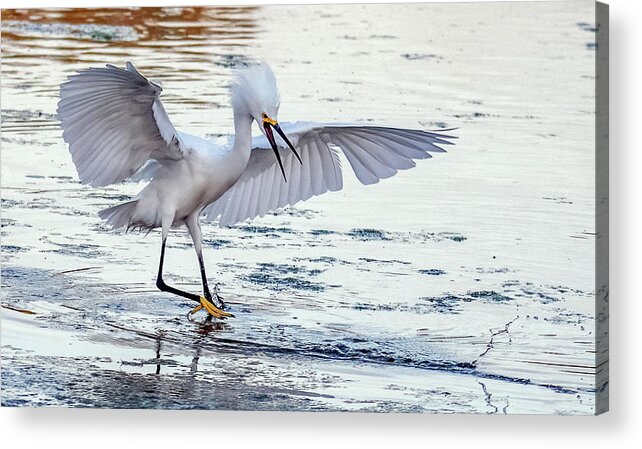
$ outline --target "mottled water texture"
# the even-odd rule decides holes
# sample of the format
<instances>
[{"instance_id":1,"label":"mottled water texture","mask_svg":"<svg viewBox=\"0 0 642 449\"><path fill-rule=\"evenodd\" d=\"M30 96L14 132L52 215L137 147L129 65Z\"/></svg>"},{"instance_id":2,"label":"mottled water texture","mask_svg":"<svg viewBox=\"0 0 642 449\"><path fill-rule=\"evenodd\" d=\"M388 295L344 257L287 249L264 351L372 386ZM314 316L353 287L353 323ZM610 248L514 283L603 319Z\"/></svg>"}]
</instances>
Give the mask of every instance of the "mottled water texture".
<instances>
[{"instance_id":1,"label":"mottled water texture","mask_svg":"<svg viewBox=\"0 0 642 449\"><path fill-rule=\"evenodd\" d=\"M363 5L2 11L2 406L47 406L406 412L591 414L604 387L594 385L601 355L595 354L594 97L594 12L591 2L484 3L480 4ZM134 182L95 190L79 183L55 116L58 85L77 69L109 63L122 66L128 60L164 87L164 103L177 129L214 137L233 130L227 90L233 68L262 57L272 63L283 91L279 120L358 121L426 129L457 127L458 145L388 180L367 188L345 175L345 189L228 229L205 223L205 259L212 285L217 282L236 319L205 324L186 320L193 303L156 291L154 284L160 237L156 230L146 236L109 231L96 212L132 197L142 186ZM167 281L195 293L200 288L198 267L190 240L181 229L169 236Z\"/></svg>"}]
</instances>

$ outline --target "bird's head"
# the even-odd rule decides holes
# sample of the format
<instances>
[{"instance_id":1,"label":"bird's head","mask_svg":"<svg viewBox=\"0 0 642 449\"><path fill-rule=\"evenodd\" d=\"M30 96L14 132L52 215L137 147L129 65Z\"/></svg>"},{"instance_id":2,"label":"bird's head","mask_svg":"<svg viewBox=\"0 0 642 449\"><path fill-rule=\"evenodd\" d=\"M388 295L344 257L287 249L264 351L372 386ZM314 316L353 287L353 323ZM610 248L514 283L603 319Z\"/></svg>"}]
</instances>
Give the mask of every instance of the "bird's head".
<instances>
[{"instance_id":1,"label":"bird's head","mask_svg":"<svg viewBox=\"0 0 642 449\"><path fill-rule=\"evenodd\" d=\"M261 131L267 138L274 152L284 177L287 181L275 137L274 130L282 138L285 143L294 153L298 160L302 163L300 156L279 125L277 119L280 102L280 97L275 76L269 65L265 63L240 68L237 72L231 87L232 103L235 113L248 115L258 124Z\"/></svg>"}]
</instances>

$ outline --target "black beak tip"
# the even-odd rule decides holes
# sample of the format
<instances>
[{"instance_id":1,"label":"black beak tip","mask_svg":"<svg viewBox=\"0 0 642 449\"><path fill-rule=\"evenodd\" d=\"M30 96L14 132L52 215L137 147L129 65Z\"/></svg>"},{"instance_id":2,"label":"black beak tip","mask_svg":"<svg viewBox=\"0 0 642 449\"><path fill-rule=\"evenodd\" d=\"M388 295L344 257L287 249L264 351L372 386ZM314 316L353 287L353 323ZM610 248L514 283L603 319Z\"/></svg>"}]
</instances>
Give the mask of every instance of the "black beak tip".
<instances>
[{"instance_id":1,"label":"black beak tip","mask_svg":"<svg viewBox=\"0 0 642 449\"><path fill-rule=\"evenodd\" d=\"M296 157L300 163L302 166L303 164L302 160L299 155L293 147L292 150L294 153Z\"/></svg>"},{"instance_id":2,"label":"black beak tip","mask_svg":"<svg viewBox=\"0 0 642 449\"><path fill-rule=\"evenodd\" d=\"M303 165L302 160L295 148L294 146L287 137L281 128L279 124L275 125L274 124L274 128L288 146L295 155L301 165Z\"/></svg>"},{"instance_id":3,"label":"black beak tip","mask_svg":"<svg viewBox=\"0 0 642 449\"><path fill-rule=\"evenodd\" d=\"M265 128L267 137L274 152L285 182L287 183L287 179L282 162L278 148L272 132L272 128L277 131L277 132L281 137L294 154L301 165L303 165L302 159L298 153L293 145L287 137L281 128L277 123L273 125L268 122L266 122L264 126Z\"/></svg>"}]
</instances>

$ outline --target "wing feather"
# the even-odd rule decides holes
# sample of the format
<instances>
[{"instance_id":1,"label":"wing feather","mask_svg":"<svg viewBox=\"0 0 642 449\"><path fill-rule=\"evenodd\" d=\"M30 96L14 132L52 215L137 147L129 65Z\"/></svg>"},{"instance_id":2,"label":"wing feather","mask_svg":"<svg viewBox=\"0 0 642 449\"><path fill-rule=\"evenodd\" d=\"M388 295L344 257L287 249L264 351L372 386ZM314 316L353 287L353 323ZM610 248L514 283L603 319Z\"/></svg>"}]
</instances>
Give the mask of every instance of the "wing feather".
<instances>
[{"instance_id":1,"label":"wing feather","mask_svg":"<svg viewBox=\"0 0 642 449\"><path fill-rule=\"evenodd\" d=\"M429 132L425 132L414 130L396 129L392 128L386 133L380 134L383 136L390 135L388 136L396 135L400 137L412 140L418 145L418 149L423 149L425 144L432 148L430 151L435 152L446 152L443 149L435 145L437 143L441 145L453 145L454 143L444 139L440 138L440 134ZM451 135L450 138L454 138ZM426 139L430 139L427 142Z\"/></svg>"},{"instance_id":2,"label":"wing feather","mask_svg":"<svg viewBox=\"0 0 642 449\"><path fill-rule=\"evenodd\" d=\"M288 197L289 187L288 183L284 181L280 183L279 196L278 204L284 206L288 205ZM282 154L283 165L286 175L291 175L291 163L293 158L288 156L285 159Z\"/></svg>"},{"instance_id":3,"label":"wing feather","mask_svg":"<svg viewBox=\"0 0 642 449\"><path fill-rule=\"evenodd\" d=\"M247 182L243 182L239 187L238 191L234 192L234 198L229 200L231 201L225 211L227 215L224 220L227 223L233 223L238 222L236 218L239 210L242 206L242 202L244 197L244 192L247 186Z\"/></svg>"},{"instance_id":4,"label":"wing feather","mask_svg":"<svg viewBox=\"0 0 642 449\"><path fill-rule=\"evenodd\" d=\"M311 142L310 144L305 146L309 155L309 160L310 170L315 170L310 183L313 195L319 195L327 191L324 178L325 178L325 170L322 161L322 156L320 152Z\"/></svg>"},{"instance_id":5,"label":"wing feather","mask_svg":"<svg viewBox=\"0 0 642 449\"><path fill-rule=\"evenodd\" d=\"M389 177L395 174L396 170L381 163L368 151L363 151L363 148L357 146L351 145L343 135L336 135L334 139L346 155L351 154L353 159L348 158L355 171L360 181L366 185L379 182L379 180ZM367 172L362 174L363 179L359 177L359 173L355 167L354 160L358 161Z\"/></svg>"},{"instance_id":6,"label":"wing feather","mask_svg":"<svg viewBox=\"0 0 642 449\"><path fill-rule=\"evenodd\" d=\"M304 164L298 162L282 140L278 139L279 151L287 178L285 182L267 141L263 136L255 139L247 168L236 183L221 198L204 208L208 221L218 219L221 226L229 225L259 216L263 216L269 212L327 192L340 190L343 186L343 177L338 149L344 154L358 180L364 184L372 184L416 165L415 160L430 158L432 153L440 153L446 151L439 145L451 145L456 137L448 134L407 129L354 125L325 125L298 122L280 125L297 149Z\"/></svg>"},{"instance_id":7,"label":"wing feather","mask_svg":"<svg viewBox=\"0 0 642 449\"><path fill-rule=\"evenodd\" d=\"M61 85L58 112L64 139L68 144L81 181L98 187L125 180L139 170L146 161L154 159L160 162L181 159L188 150L184 145L170 121L160 100L161 87L142 76L130 62L124 69L109 65L103 68L89 68L71 76Z\"/></svg>"},{"instance_id":8,"label":"wing feather","mask_svg":"<svg viewBox=\"0 0 642 449\"><path fill-rule=\"evenodd\" d=\"M279 197L278 193L280 190L281 184L282 182L280 170L274 163L272 166L272 188L269 206L266 211L270 210L274 210L278 209L279 205L278 199Z\"/></svg>"},{"instance_id":9,"label":"wing feather","mask_svg":"<svg viewBox=\"0 0 642 449\"><path fill-rule=\"evenodd\" d=\"M247 201L247 207L242 216L256 216L257 205L259 197L260 185L263 172L256 177L253 178L251 184Z\"/></svg>"},{"instance_id":10,"label":"wing feather","mask_svg":"<svg viewBox=\"0 0 642 449\"><path fill-rule=\"evenodd\" d=\"M350 164L357 178L362 184L367 185L375 183L379 180L371 171L363 161L355 154L350 147L344 144L339 146L343 151L343 153ZM341 144L341 139L336 137L332 140L338 140Z\"/></svg>"},{"instance_id":11,"label":"wing feather","mask_svg":"<svg viewBox=\"0 0 642 449\"><path fill-rule=\"evenodd\" d=\"M324 172L328 175L324 180L329 191L337 191L343 189L343 177L341 169L341 165L338 152L337 152L328 145L329 142L324 139L322 144L317 141L317 147L323 156L325 167Z\"/></svg>"},{"instance_id":12,"label":"wing feather","mask_svg":"<svg viewBox=\"0 0 642 449\"><path fill-rule=\"evenodd\" d=\"M253 182L254 178L252 178L245 181L243 187L242 193L239 198L238 205L235 212L230 219L235 222L238 221L238 217L242 216L247 215L248 204L251 192L251 186Z\"/></svg>"},{"instance_id":13,"label":"wing feather","mask_svg":"<svg viewBox=\"0 0 642 449\"><path fill-rule=\"evenodd\" d=\"M309 154L310 154L309 148L306 145L301 148L300 156L302 161L301 169L301 180L300 185L302 189L301 194L301 200L304 201L308 199L313 196L312 189L312 177Z\"/></svg>"},{"instance_id":14,"label":"wing feather","mask_svg":"<svg viewBox=\"0 0 642 449\"><path fill-rule=\"evenodd\" d=\"M369 133L365 133L361 131L355 131L355 134L369 138L372 141L385 146L390 151L392 151L402 156L410 157L414 159L420 159L429 158L430 156L426 150L416 146L414 142L415 141L405 142L400 138L396 139L391 136L387 136L385 137L378 134Z\"/></svg>"},{"instance_id":15,"label":"wing feather","mask_svg":"<svg viewBox=\"0 0 642 449\"><path fill-rule=\"evenodd\" d=\"M373 139L365 138L356 133L344 137L354 145L359 146L371 154L384 165L398 169L406 169L414 167L415 165L414 161L410 158L404 157L388 149L380 143Z\"/></svg>"}]
</instances>

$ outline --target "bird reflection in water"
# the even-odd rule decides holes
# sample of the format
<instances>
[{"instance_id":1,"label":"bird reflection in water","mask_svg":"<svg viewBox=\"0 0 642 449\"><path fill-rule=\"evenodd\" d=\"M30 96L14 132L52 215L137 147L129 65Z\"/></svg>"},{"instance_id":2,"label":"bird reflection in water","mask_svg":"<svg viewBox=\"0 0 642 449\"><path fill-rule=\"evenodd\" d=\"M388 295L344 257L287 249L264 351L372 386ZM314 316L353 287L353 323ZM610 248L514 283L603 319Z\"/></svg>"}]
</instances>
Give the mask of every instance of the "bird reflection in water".
<instances>
[{"instance_id":1,"label":"bird reflection in water","mask_svg":"<svg viewBox=\"0 0 642 449\"><path fill-rule=\"evenodd\" d=\"M206 320L199 323L195 323L196 327L196 334L193 346L194 354L190 366L190 372L195 374L198 370L198 363L202 355L204 344L211 343L211 335L225 331L229 332L231 328L230 325L224 322L210 321ZM153 360L156 364L155 374L161 374L161 367L163 364L162 354L163 348L163 341L166 337L166 331L162 330L158 330L155 336L155 357Z\"/></svg>"}]
</instances>

